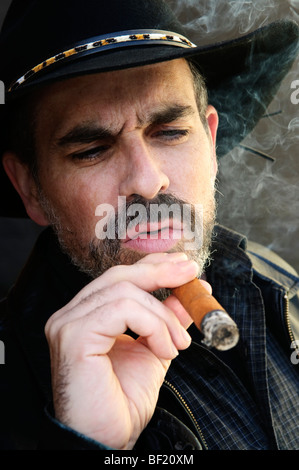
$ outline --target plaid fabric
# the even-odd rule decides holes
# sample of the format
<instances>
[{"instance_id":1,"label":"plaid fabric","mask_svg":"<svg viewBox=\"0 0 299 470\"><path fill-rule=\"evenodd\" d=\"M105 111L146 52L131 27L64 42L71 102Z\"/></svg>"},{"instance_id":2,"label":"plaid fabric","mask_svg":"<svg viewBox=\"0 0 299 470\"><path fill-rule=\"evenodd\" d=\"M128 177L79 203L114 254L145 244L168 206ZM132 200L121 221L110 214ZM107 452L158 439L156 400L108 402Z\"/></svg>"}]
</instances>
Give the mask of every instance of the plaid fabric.
<instances>
[{"instance_id":1,"label":"plaid fabric","mask_svg":"<svg viewBox=\"0 0 299 470\"><path fill-rule=\"evenodd\" d=\"M299 450L299 379L296 367L290 368L290 358L287 358L281 351L281 347L274 337L269 333L267 344L268 360L268 378L271 410L275 433L279 449L290 450L288 449Z\"/></svg>"},{"instance_id":2,"label":"plaid fabric","mask_svg":"<svg viewBox=\"0 0 299 470\"><path fill-rule=\"evenodd\" d=\"M238 234L219 227L215 242L214 260L207 273L207 277L213 288L213 294L227 310L239 326L240 332L240 341L232 351L220 352L209 350L200 344L200 333L191 327L192 336L195 342L189 349L181 353L173 363L167 375L167 380L175 386L187 403L199 425L208 449L252 450L265 449L299 449L298 433L299 413L298 395L299 385L298 371L266 326L264 302L260 289L252 281L252 265L244 250L247 242ZM272 306L274 314L279 314L279 302Z\"/></svg>"}]
</instances>

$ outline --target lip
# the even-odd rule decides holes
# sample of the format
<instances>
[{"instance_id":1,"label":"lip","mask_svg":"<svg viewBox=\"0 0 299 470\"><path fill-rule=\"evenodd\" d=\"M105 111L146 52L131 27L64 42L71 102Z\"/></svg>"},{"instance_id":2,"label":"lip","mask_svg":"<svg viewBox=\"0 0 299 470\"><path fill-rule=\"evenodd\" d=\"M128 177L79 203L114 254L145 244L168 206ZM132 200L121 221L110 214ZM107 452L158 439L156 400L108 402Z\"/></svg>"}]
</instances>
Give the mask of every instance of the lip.
<instances>
[{"instance_id":1,"label":"lip","mask_svg":"<svg viewBox=\"0 0 299 470\"><path fill-rule=\"evenodd\" d=\"M166 222L164 221L156 223L150 223L138 225L135 227L127 231L126 239L123 241L123 245L128 248L138 251L151 253L152 252L163 252L168 251L174 247L182 238L183 234L183 228L181 222L171 220Z\"/></svg>"}]
</instances>

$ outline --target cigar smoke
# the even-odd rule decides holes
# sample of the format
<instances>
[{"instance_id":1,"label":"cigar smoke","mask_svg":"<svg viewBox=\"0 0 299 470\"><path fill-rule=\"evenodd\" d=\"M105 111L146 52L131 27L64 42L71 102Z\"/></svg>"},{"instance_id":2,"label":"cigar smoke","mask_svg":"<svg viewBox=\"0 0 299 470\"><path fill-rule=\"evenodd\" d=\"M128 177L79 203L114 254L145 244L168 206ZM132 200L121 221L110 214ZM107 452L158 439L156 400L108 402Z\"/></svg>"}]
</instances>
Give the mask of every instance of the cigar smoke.
<instances>
[{"instance_id":1,"label":"cigar smoke","mask_svg":"<svg viewBox=\"0 0 299 470\"><path fill-rule=\"evenodd\" d=\"M250 239L268 247L277 253L299 270L298 234L299 230L299 191L298 187L299 169L298 151L299 127L298 109L299 103L299 94L294 87L299 88L299 67L297 58L288 74L283 81L275 97L254 131L242 141L243 148L237 147L220 160L218 179L218 222L245 234ZM187 30L190 39L197 44L204 44L225 39L231 39L239 35L243 35L278 19L286 19L299 20L299 0L293 0L224 0L167 0ZM245 147L251 147L273 157L273 161L248 151ZM234 106L233 95L229 98Z\"/></svg>"}]
</instances>

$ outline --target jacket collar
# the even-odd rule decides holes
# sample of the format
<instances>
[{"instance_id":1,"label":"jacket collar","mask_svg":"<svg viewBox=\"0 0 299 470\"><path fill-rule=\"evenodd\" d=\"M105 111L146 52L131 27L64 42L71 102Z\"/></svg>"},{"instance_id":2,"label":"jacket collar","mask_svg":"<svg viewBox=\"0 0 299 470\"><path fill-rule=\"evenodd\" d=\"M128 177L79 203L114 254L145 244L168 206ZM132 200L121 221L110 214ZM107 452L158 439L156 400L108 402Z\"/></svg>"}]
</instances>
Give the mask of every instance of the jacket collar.
<instances>
[{"instance_id":1,"label":"jacket collar","mask_svg":"<svg viewBox=\"0 0 299 470\"><path fill-rule=\"evenodd\" d=\"M243 279L245 281L252 280L253 273L254 274L272 283L288 292L290 298L294 296L299 291L299 276L295 270L286 261L266 247L257 243L250 241L243 235L220 225L215 225L212 247L213 269L222 270L226 272L233 281Z\"/></svg>"}]
</instances>

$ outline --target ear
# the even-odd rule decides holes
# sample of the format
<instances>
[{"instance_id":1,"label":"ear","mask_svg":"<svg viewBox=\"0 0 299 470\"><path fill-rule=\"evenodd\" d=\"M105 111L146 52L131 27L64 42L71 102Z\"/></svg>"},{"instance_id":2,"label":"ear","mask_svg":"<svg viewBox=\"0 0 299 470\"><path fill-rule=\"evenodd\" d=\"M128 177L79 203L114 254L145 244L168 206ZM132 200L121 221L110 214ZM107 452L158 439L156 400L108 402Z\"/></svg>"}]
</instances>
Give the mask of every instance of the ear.
<instances>
[{"instance_id":1,"label":"ear","mask_svg":"<svg viewBox=\"0 0 299 470\"><path fill-rule=\"evenodd\" d=\"M33 221L42 226L50 225L39 202L37 187L33 177L27 165L21 162L15 153L11 152L6 152L3 156L3 166L12 184L20 196L22 200L28 215Z\"/></svg>"},{"instance_id":2,"label":"ear","mask_svg":"<svg viewBox=\"0 0 299 470\"><path fill-rule=\"evenodd\" d=\"M208 105L206 113L206 117L210 133L211 140L213 153L213 162L214 176L216 176L218 168L216 152L216 140L218 125L219 120L217 111L216 110L213 106L209 105Z\"/></svg>"}]
</instances>

